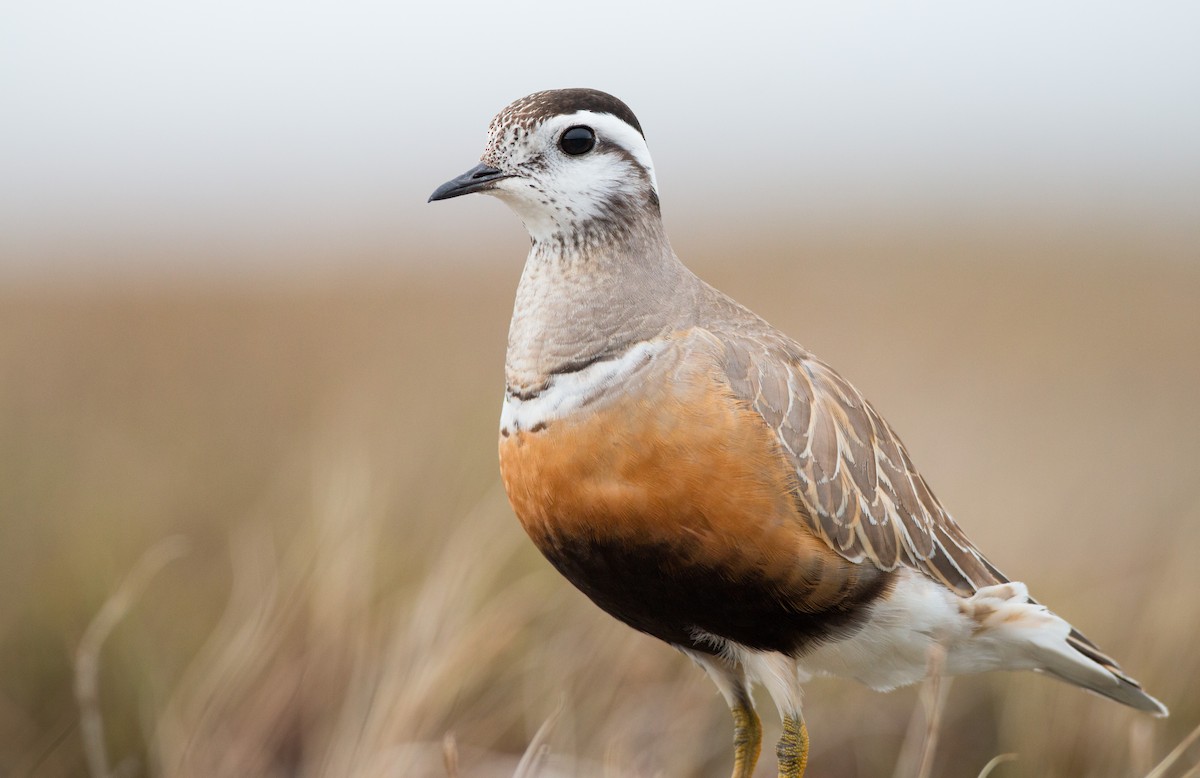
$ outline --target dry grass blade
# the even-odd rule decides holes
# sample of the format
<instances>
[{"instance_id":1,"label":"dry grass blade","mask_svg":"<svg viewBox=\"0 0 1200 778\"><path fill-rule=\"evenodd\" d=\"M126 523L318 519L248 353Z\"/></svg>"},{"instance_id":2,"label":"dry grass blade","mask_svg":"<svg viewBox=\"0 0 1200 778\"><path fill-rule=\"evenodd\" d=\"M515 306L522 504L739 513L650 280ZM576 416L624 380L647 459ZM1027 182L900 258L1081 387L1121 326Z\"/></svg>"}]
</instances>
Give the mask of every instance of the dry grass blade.
<instances>
[{"instance_id":1,"label":"dry grass blade","mask_svg":"<svg viewBox=\"0 0 1200 778\"><path fill-rule=\"evenodd\" d=\"M1148 778L1163 778L1171 767L1182 758L1187 751L1200 737L1200 725L1198 725L1145 777ZM1195 769L1187 774L1195 773Z\"/></svg>"},{"instance_id":2,"label":"dry grass blade","mask_svg":"<svg viewBox=\"0 0 1200 778\"><path fill-rule=\"evenodd\" d=\"M546 742L550 733L560 718L565 708L565 700L560 700L558 706L546 719L539 728L530 742L515 771L513 778L536 778L542 768L549 753L549 746Z\"/></svg>"},{"instance_id":3,"label":"dry grass blade","mask_svg":"<svg viewBox=\"0 0 1200 778\"><path fill-rule=\"evenodd\" d=\"M992 758L984 767L979 774L978 778L987 778L995 768L1004 763L1016 761L1019 755L1015 753L1008 753L1004 754L1000 754Z\"/></svg>"},{"instance_id":4,"label":"dry grass blade","mask_svg":"<svg viewBox=\"0 0 1200 778\"><path fill-rule=\"evenodd\" d=\"M166 565L188 552L188 541L181 536L172 536L164 539L146 551L133 567L117 589L106 601L86 629L75 652L75 695L80 711L80 728L89 774L94 778L108 778L115 773L110 771L102 715L100 711L98 682L99 656L102 646L117 624L122 620L151 581ZM123 766L121 772L129 772Z\"/></svg>"},{"instance_id":5,"label":"dry grass blade","mask_svg":"<svg viewBox=\"0 0 1200 778\"><path fill-rule=\"evenodd\" d=\"M920 726L922 720L914 714L899 757L895 774L896 778L911 774L919 778L927 778L931 773L939 735L945 699L949 684L943 681L942 669L946 651L939 645L935 645L929 651L927 677L920 691L921 708L924 712L924 727ZM915 763L915 769L908 768Z\"/></svg>"}]
</instances>

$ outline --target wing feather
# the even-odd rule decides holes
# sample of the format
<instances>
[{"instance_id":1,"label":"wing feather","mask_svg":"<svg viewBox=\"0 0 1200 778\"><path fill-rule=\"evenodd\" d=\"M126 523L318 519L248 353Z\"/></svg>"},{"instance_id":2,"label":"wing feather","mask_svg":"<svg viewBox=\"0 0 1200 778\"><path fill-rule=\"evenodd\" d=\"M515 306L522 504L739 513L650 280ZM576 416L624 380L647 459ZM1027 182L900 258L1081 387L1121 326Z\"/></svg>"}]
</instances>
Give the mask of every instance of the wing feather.
<instances>
[{"instance_id":1,"label":"wing feather","mask_svg":"<svg viewBox=\"0 0 1200 778\"><path fill-rule=\"evenodd\" d=\"M756 411L776 434L782 452L796 471L796 499L810 528L842 556L854 562L870 561L885 571L904 565L917 568L962 595L972 594L978 588L1007 580L970 543L918 473L898 436L857 390L830 367L788 341L771 342L758 338L723 335L726 377L734 394Z\"/></svg>"}]
</instances>

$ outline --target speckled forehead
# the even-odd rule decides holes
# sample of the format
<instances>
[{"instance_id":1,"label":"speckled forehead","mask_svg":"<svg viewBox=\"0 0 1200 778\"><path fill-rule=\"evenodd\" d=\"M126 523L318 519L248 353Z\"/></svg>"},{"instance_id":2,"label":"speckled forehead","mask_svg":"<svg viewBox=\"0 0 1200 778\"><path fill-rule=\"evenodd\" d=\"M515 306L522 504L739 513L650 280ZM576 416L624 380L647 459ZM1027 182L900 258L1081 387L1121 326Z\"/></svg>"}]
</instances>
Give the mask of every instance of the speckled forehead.
<instances>
[{"instance_id":1,"label":"speckled forehead","mask_svg":"<svg viewBox=\"0 0 1200 778\"><path fill-rule=\"evenodd\" d=\"M537 124L547 118L546 114L527 104L530 98L526 98L509 106L496 116L489 125L488 136L488 148L493 153L513 148L523 137L530 135Z\"/></svg>"},{"instance_id":2,"label":"speckled forehead","mask_svg":"<svg viewBox=\"0 0 1200 778\"><path fill-rule=\"evenodd\" d=\"M489 135L496 137L512 131L518 129L528 132L539 122L553 114L548 109L548 101L546 97L547 93L543 92L533 94L516 101L511 104L494 117L489 127Z\"/></svg>"}]
</instances>

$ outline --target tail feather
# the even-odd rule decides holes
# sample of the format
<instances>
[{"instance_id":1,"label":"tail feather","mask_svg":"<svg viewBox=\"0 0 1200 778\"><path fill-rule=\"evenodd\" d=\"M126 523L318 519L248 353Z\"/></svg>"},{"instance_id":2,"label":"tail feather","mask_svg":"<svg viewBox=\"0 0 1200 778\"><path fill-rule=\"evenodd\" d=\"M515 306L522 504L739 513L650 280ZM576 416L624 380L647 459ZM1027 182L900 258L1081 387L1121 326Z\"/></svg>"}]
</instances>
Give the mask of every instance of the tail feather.
<instances>
[{"instance_id":1,"label":"tail feather","mask_svg":"<svg viewBox=\"0 0 1200 778\"><path fill-rule=\"evenodd\" d=\"M1054 677L1136 709L1161 717L1168 716L1168 709L1159 701L1145 692L1137 681L1125 674L1116 663L1098 651L1090 650L1089 646L1080 644L1071 636L1065 641L1038 643L1036 647L1036 655L1042 664L1041 671Z\"/></svg>"},{"instance_id":2,"label":"tail feather","mask_svg":"<svg viewBox=\"0 0 1200 778\"><path fill-rule=\"evenodd\" d=\"M1143 691L1139 683L1124 673L1116 662L1065 621L1028 596L1023 585L1017 582L1006 583L983 588L966 601L968 611L980 624L980 629L995 636L1001 632L1004 642L1019 645L1034 669L1136 709L1158 716L1168 716L1168 710L1163 704Z\"/></svg>"}]
</instances>

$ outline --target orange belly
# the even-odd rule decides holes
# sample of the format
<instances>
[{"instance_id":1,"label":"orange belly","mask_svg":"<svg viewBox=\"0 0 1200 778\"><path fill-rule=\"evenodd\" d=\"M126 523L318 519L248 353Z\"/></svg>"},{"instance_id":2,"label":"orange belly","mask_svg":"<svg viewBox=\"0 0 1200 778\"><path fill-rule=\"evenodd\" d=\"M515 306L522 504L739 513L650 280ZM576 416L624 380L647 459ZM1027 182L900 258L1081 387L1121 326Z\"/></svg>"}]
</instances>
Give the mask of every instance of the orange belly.
<instances>
[{"instance_id":1,"label":"orange belly","mask_svg":"<svg viewBox=\"0 0 1200 778\"><path fill-rule=\"evenodd\" d=\"M536 545L568 579L611 615L671 643L712 651L711 635L755 648L798 654L811 644L851 631L867 612L867 603L884 592L889 576L873 568L848 563L807 530L794 498L794 481L771 430L753 410L740 405L720 387L695 378L662 382L630 399L597 403L535 431L518 431L500 440L501 474L514 511Z\"/></svg>"}]
</instances>

